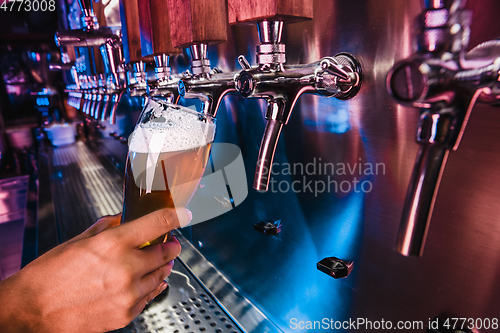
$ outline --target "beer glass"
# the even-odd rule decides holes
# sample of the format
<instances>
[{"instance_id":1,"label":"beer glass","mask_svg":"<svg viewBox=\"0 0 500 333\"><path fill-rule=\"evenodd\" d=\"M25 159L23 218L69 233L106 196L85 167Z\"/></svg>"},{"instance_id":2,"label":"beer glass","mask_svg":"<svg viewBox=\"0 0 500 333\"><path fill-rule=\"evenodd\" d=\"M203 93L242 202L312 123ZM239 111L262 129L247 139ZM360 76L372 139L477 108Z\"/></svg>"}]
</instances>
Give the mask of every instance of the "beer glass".
<instances>
[{"instance_id":1,"label":"beer glass","mask_svg":"<svg viewBox=\"0 0 500 333\"><path fill-rule=\"evenodd\" d=\"M174 105L159 99L148 99L129 141L129 148L124 181L122 223L128 222L162 208L172 208L187 207L191 198L196 190L203 175L209 158L211 144L215 135L215 119L203 114L182 106ZM170 233L146 243L142 247L167 241Z\"/></svg>"}]
</instances>

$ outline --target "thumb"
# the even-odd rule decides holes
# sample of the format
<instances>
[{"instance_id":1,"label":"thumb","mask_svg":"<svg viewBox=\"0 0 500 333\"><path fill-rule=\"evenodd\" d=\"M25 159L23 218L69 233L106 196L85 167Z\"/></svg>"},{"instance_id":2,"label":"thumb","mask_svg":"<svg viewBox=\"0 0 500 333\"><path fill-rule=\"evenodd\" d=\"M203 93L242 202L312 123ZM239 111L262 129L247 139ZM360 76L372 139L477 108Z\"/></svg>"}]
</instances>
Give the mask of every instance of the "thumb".
<instances>
[{"instance_id":1,"label":"thumb","mask_svg":"<svg viewBox=\"0 0 500 333\"><path fill-rule=\"evenodd\" d=\"M138 248L142 245L159 237L167 233L172 230L188 225L192 218L192 213L185 208L179 208L175 209L171 208L167 208L156 211L132 221L123 224L108 231L124 243L134 248Z\"/></svg>"}]
</instances>

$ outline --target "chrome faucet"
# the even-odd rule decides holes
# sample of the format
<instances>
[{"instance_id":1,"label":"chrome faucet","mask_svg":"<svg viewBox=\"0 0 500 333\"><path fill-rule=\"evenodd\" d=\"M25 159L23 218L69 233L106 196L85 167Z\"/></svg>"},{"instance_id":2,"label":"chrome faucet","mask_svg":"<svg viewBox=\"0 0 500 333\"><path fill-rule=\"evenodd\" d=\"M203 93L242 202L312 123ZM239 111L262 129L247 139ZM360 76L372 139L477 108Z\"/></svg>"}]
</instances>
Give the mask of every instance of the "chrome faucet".
<instances>
[{"instance_id":1,"label":"chrome faucet","mask_svg":"<svg viewBox=\"0 0 500 333\"><path fill-rule=\"evenodd\" d=\"M178 103L179 93L178 85L179 77L173 77L171 73L171 69L169 65L170 60L170 56L167 54L160 54L154 56L155 66L155 76L156 80L150 84L149 91L149 96L160 96L164 98L171 103Z\"/></svg>"},{"instance_id":2,"label":"chrome faucet","mask_svg":"<svg viewBox=\"0 0 500 333\"><path fill-rule=\"evenodd\" d=\"M119 102L123 94L127 89L126 84L126 76L125 61L122 46L122 41L121 37L118 39L110 39L107 43L100 46L101 55L103 59L106 69L110 74L106 79L104 91L102 95L103 108L100 117L97 113L94 119L99 119L104 123L109 116L109 124L115 124L116 120L116 111ZM110 109L109 113L106 111Z\"/></svg>"},{"instance_id":3,"label":"chrome faucet","mask_svg":"<svg viewBox=\"0 0 500 333\"><path fill-rule=\"evenodd\" d=\"M178 83L179 93L181 97L190 98L199 98L202 102L202 111L212 117L216 116L219 107L223 99L228 93L236 91L234 77L235 73L224 73L216 68L211 68L209 59L207 57L207 44L203 43L190 45L191 57L191 72L185 73L183 78L180 79Z\"/></svg>"},{"instance_id":4,"label":"chrome faucet","mask_svg":"<svg viewBox=\"0 0 500 333\"><path fill-rule=\"evenodd\" d=\"M387 87L389 92L398 103L419 108L421 112L417 130L416 142L420 145L407 192L397 242L397 251L406 256L418 256L422 255L436 197L449 152L458 148L474 104L478 101L493 104L500 101L500 40L485 42L466 54L470 30L471 12L464 9L465 0L456 0L447 8L444 0L426 0L421 22L421 28L418 35L418 52L398 63L392 68L387 77Z\"/></svg>"},{"instance_id":5,"label":"chrome faucet","mask_svg":"<svg viewBox=\"0 0 500 333\"><path fill-rule=\"evenodd\" d=\"M320 61L306 65L286 66L285 45L281 41L283 26L283 21L269 21L265 20L258 23L258 28L260 43L257 47L257 67L252 68L243 56L239 56L238 60L243 70L235 76L235 86L243 97L267 99L268 105L266 113L267 124L260 147L254 181L254 188L260 191L267 191L276 147L283 125L287 124L295 105L302 94L309 93L330 97L331 96L344 100L354 97L360 89L362 78L362 72L360 63L355 57L347 53L340 53L332 57L324 57Z\"/></svg>"},{"instance_id":6,"label":"chrome faucet","mask_svg":"<svg viewBox=\"0 0 500 333\"><path fill-rule=\"evenodd\" d=\"M88 115L90 111L89 112L91 100L91 91L92 87L91 80L91 76L83 75L82 74L81 78L84 100L83 107L82 109L83 113Z\"/></svg>"},{"instance_id":7,"label":"chrome faucet","mask_svg":"<svg viewBox=\"0 0 500 333\"><path fill-rule=\"evenodd\" d=\"M91 100L89 108L89 114L91 118L94 118L95 108L97 104L98 86L99 82L98 77L97 75L92 75L90 81L91 85L91 89L90 100Z\"/></svg>"}]
</instances>

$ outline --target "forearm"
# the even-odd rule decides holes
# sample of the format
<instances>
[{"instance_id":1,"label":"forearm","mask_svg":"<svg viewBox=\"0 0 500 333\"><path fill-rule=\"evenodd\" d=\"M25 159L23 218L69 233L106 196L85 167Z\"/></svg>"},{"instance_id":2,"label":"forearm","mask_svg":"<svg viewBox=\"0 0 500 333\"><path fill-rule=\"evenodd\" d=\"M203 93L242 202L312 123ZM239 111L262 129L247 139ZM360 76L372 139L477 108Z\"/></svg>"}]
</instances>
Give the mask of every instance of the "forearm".
<instances>
[{"instance_id":1,"label":"forearm","mask_svg":"<svg viewBox=\"0 0 500 333\"><path fill-rule=\"evenodd\" d=\"M30 332L38 331L32 305L29 301L29 291L26 285L24 287L20 281L21 277L21 273L20 272L4 280L0 281L0 325L1 331L5 333Z\"/></svg>"}]
</instances>

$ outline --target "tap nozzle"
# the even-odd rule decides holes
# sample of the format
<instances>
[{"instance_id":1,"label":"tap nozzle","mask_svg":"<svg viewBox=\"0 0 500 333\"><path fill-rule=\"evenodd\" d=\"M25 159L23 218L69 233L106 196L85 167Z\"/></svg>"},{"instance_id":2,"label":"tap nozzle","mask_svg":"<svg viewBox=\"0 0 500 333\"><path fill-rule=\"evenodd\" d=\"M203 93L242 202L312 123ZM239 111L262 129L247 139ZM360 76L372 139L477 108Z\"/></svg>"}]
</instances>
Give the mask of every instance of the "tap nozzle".
<instances>
[{"instance_id":1,"label":"tap nozzle","mask_svg":"<svg viewBox=\"0 0 500 333\"><path fill-rule=\"evenodd\" d=\"M202 77L209 78L211 71L210 62L207 56L207 47L208 47L206 43L199 43L197 44L190 45L191 59L191 71L195 77Z\"/></svg>"},{"instance_id":2,"label":"tap nozzle","mask_svg":"<svg viewBox=\"0 0 500 333\"><path fill-rule=\"evenodd\" d=\"M196 98L202 101L202 112L212 117L216 116L219 107L224 97L229 93L236 91L235 86L234 77L236 73L223 73L216 68L211 69L209 60L207 57L207 48L206 44L196 44L190 46L192 58L191 65L192 74L187 74L178 81L178 92L181 97L188 98Z\"/></svg>"},{"instance_id":3,"label":"tap nozzle","mask_svg":"<svg viewBox=\"0 0 500 333\"><path fill-rule=\"evenodd\" d=\"M171 69L169 66L170 56L167 54L159 54L161 55L156 55L154 56L155 66L155 75L157 82L161 83L162 82L167 82L172 79L171 78Z\"/></svg>"},{"instance_id":4,"label":"tap nozzle","mask_svg":"<svg viewBox=\"0 0 500 333\"><path fill-rule=\"evenodd\" d=\"M179 94L178 84L179 78L173 78L171 74L171 69L169 66L170 56L167 54L160 54L154 56L155 64L155 77L156 79L154 83L150 84L150 96L160 96L166 100L171 103L177 103L178 98Z\"/></svg>"},{"instance_id":5,"label":"tap nozzle","mask_svg":"<svg viewBox=\"0 0 500 333\"><path fill-rule=\"evenodd\" d=\"M112 124L116 124L116 113L118 106L118 105L125 90L122 90L112 95L111 101L112 103L111 111L109 117L109 124L114 125Z\"/></svg>"},{"instance_id":6,"label":"tap nozzle","mask_svg":"<svg viewBox=\"0 0 500 333\"><path fill-rule=\"evenodd\" d=\"M146 64L142 61L138 61L131 64L132 67L132 71L130 71L128 79L128 91L131 96L143 96L147 94L149 89L147 79Z\"/></svg>"}]
</instances>

